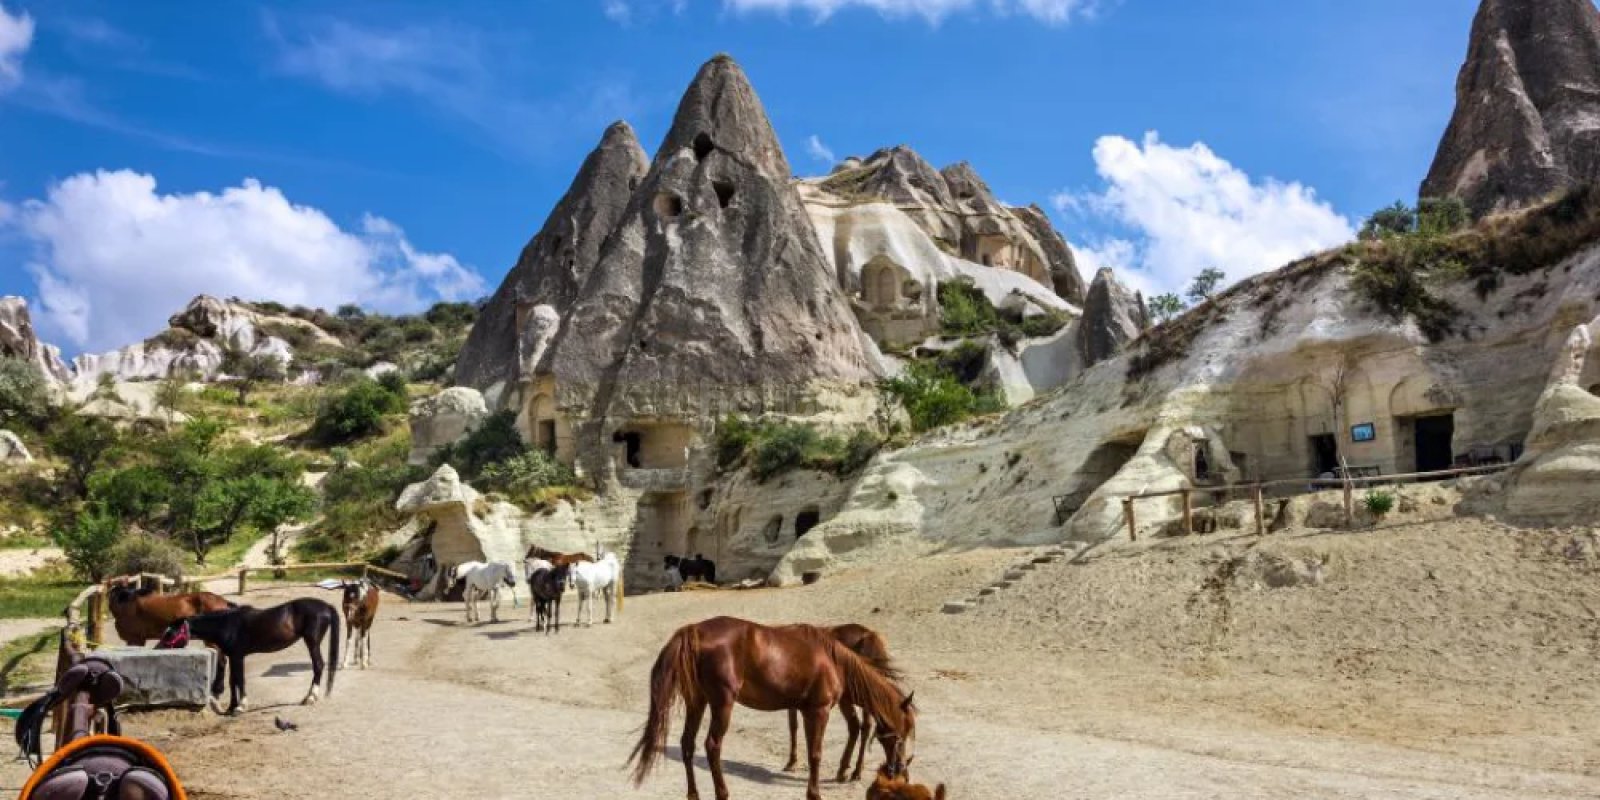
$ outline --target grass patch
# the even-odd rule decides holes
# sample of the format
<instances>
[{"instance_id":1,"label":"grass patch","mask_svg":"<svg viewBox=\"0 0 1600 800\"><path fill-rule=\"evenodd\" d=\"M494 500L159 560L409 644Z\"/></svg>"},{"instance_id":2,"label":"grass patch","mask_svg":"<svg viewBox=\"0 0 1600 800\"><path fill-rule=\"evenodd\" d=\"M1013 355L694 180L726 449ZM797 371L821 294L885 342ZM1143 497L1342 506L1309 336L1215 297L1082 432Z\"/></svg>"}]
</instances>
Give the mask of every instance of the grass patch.
<instances>
[{"instance_id":1,"label":"grass patch","mask_svg":"<svg viewBox=\"0 0 1600 800\"><path fill-rule=\"evenodd\" d=\"M24 688L45 685L52 681L59 648L59 630L51 630L15 639L0 646L0 694L10 694Z\"/></svg>"},{"instance_id":2,"label":"grass patch","mask_svg":"<svg viewBox=\"0 0 1600 800\"><path fill-rule=\"evenodd\" d=\"M996 308L981 289L969 278L963 277L941 283L938 288L938 299L941 309L941 330L944 336L962 338L996 335L1009 348L1013 348L1021 339L1054 335L1070 321L1070 316L1060 312L1050 312L1029 316Z\"/></svg>"},{"instance_id":3,"label":"grass patch","mask_svg":"<svg viewBox=\"0 0 1600 800\"><path fill-rule=\"evenodd\" d=\"M749 421L730 415L718 425L715 442L719 468L728 469L747 464L758 482L764 482L785 472L796 469L806 469L830 473L842 477L853 474L866 465L882 446L882 439L869 430L856 430L848 436L821 433L813 426L786 421Z\"/></svg>"},{"instance_id":4,"label":"grass patch","mask_svg":"<svg viewBox=\"0 0 1600 800\"><path fill-rule=\"evenodd\" d=\"M60 618L66 606L87 585L73 577L69 568L63 565L44 568L28 576L0 577L0 619L47 618Z\"/></svg>"}]
</instances>

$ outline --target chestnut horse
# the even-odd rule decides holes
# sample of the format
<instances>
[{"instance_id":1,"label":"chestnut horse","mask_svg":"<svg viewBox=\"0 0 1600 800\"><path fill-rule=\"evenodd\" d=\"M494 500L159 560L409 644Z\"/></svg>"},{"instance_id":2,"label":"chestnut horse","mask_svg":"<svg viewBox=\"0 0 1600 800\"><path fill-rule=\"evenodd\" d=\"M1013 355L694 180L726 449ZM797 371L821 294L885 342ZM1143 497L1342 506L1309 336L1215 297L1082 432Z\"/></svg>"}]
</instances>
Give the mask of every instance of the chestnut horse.
<instances>
[{"instance_id":1,"label":"chestnut horse","mask_svg":"<svg viewBox=\"0 0 1600 800\"><path fill-rule=\"evenodd\" d=\"M115 628L119 637L130 646L143 647L147 641L160 639L165 631L177 621L206 612L227 610L237 606L218 595L208 592L167 595L159 595L148 589L138 590L124 582L111 585L107 594L107 604L115 622Z\"/></svg>"},{"instance_id":2,"label":"chestnut horse","mask_svg":"<svg viewBox=\"0 0 1600 800\"><path fill-rule=\"evenodd\" d=\"M595 558L585 553L562 553L546 549L534 544L529 548L524 559L540 559L550 562L553 567L569 566L581 562L594 562Z\"/></svg>"},{"instance_id":3,"label":"chestnut horse","mask_svg":"<svg viewBox=\"0 0 1600 800\"><path fill-rule=\"evenodd\" d=\"M847 724L847 742L836 779L840 783L852 781L861 779L866 749L874 731L874 717L869 713L857 714L858 704L842 701L838 707ZM829 628L830 633L847 647L865 659L892 681L899 681L901 676L892 664L885 641L881 635L862 625L852 623ZM788 713L790 753L784 772L794 772L798 763L797 737L798 723L798 712L791 708ZM886 749L885 760L892 760L892 754ZM854 771L849 770L855 753Z\"/></svg>"},{"instance_id":4,"label":"chestnut horse","mask_svg":"<svg viewBox=\"0 0 1600 800\"><path fill-rule=\"evenodd\" d=\"M867 800L947 800L946 788L944 784L938 784L936 790L930 791L926 786L912 783L907 767L899 767L886 763L880 767L873 783L868 789Z\"/></svg>"},{"instance_id":5,"label":"chestnut horse","mask_svg":"<svg viewBox=\"0 0 1600 800\"><path fill-rule=\"evenodd\" d=\"M711 719L705 745L717 799L729 798L721 760L722 747L735 703L761 711L798 710L804 720L808 751L807 800L821 800L818 775L827 720L832 707L844 700L864 707L887 728L879 734L889 752L909 754L915 739L915 709L911 697L864 659L845 646L826 629L802 625L770 627L726 616L678 628L660 652L651 672L651 703L644 730L630 757L635 785L642 783L666 749L671 712L680 698L687 707L681 745L689 798L698 798L694 772L694 748L699 726L709 707Z\"/></svg>"}]
</instances>

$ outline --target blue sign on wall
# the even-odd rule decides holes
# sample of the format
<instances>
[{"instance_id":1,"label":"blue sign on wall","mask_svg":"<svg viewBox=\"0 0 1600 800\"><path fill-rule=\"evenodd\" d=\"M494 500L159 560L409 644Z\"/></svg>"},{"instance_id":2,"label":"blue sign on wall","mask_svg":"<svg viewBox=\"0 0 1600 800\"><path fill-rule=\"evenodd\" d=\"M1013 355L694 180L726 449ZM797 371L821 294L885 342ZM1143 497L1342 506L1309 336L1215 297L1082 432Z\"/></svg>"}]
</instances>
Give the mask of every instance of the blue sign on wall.
<instances>
[{"instance_id":1,"label":"blue sign on wall","mask_svg":"<svg viewBox=\"0 0 1600 800\"><path fill-rule=\"evenodd\" d=\"M1354 425L1351 430L1351 438L1353 442L1370 442L1375 440L1376 436L1374 423L1364 423L1362 424Z\"/></svg>"}]
</instances>

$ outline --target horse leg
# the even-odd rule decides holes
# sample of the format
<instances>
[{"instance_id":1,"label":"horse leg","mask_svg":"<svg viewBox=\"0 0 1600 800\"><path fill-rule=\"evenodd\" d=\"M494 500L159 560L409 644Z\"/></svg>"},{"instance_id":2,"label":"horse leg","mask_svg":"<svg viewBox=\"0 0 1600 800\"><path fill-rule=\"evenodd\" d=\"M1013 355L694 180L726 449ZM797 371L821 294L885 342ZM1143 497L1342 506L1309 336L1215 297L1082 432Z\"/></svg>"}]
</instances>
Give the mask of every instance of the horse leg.
<instances>
[{"instance_id":1,"label":"horse leg","mask_svg":"<svg viewBox=\"0 0 1600 800\"><path fill-rule=\"evenodd\" d=\"M716 800L728 800L729 795L723 771L721 757L723 740L730 726L731 716L735 701L731 694L713 699L711 709L711 718L705 746L715 791Z\"/></svg>"},{"instance_id":2,"label":"horse leg","mask_svg":"<svg viewBox=\"0 0 1600 800\"><path fill-rule=\"evenodd\" d=\"M359 654L360 642L355 624L347 619L347 629L346 640L351 644L350 648L346 650L342 660L341 667L347 669L351 666L353 657L359 663Z\"/></svg>"},{"instance_id":3,"label":"horse leg","mask_svg":"<svg viewBox=\"0 0 1600 800\"><path fill-rule=\"evenodd\" d=\"M874 716L863 708L861 716L861 725L857 757L854 769L851 776L851 781L859 781L862 776L865 754L869 741L874 735L877 723Z\"/></svg>"},{"instance_id":4,"label":"horse leg","mask_svg":"<svg viewBox=\"0 0 1600 800\"><path fill-rule=\"evenodd\" d=\"M494 589L490 590L489 598L489 602L491 613L491 623L498 623L498 610L500 603L500 589L497 584Z\"/></svg>"},{"instance_id":5,"label":"horse leg","mask_svg":"<svg viewBox=\"0 0 1600 800\"><path fill-rule=\"evenodd\" d=\"M215 647L211 647L215 660L214 676L211 688L211 696L220 700L224 689L224 680L227 663L226 658L222 651Z\"/></svg>"},{"instance_id":6,"label":"horse leg","mask_svg":"<svg viewBox=\"0 0 1600 800\"><path fill-rule=\"evenodd\" d=\"M604 589L605 611L604 624L612 624L613 612L615 601L616 583L614 578L612 583Z\"/></svg>"},{"instance_id":7,"label":"horse leg","mask_svg":"<svg viewBox=\"0 0 1600 800\"><path fill-rule=\"evenodd\" d=\"M680 741L681 754L686 773L687 793L687 800L699 800L694 771L694 750L699 727L706 710L706 703L702 700L698 702L690 702L686 704L684 724L684 728Z\"/></svg>"},{"instance_id":8,"label":"horse leg","mask_svg":"<svg viewBox=\"0 0 1600 800\"><path fill-rule=\"evenodd\" d=\"M807 788L807 800L821 800L819 773L823 749L823 739L828 719L828 709L824 707L819 709L808 709L803 712L807 746L808 777Z\"/></svg>"},{"instance_id":9,"label":"horse leg","mask_svg":"<svg viewBox=\"0 0 1600 800\"><path fill-rule=\"evenodd\" d=\"M301 637L308 649L312 665L313 674L310 690L301 705L314 705L320 698L320 685L325 664L321 649L321 640L326 632L326 628L313 623L311 628Z\"/></svg>"},{"instance_id":10,"label":"horse leg","mask_svg":"<svg viewBox=\"0 0 1600 800\"><path fill-rule=\"evenodd\" d=\"M847 775L861 730L861 723L854 706L848 702L840 702L839 708L845 720L847 728L847 743L841 760L835 782L842 783L847 782Z\"/></svg>"},{"instance_id":11,"label":"horse leg","mask_svg":"<svg viewBox=\"0 0 1600 800\"><path fill-rule=\"evenodd\" d=\"M366 669L370 666L372 650L372 638L370 621L368 627L362 631L362 640L363 652L361 668Z\"/></svg>"},{"instance_id":12,"label":"horse leg","mask_svg":"<svg viewBox=\"0 0 1600 800\"><path fill-rule=\"evenodd\" d=\"M228 665L230 689L230 704L227 713L231 715L241 713L247 710L248 704L246 693L244 670L244 655L230 655Z\"/></svg>"},{"instance_id":13,"label":"horse leg","mask_svg":"<svg viewBox=\"0 0 1600 800\"><path fill-rule=\"evenodd\" d=\"M789 709L787 713L790 749L788 759L782 771L788 773L796 772L798 765L797 737L798 733L798 712L794 709Z\"/></svg>"}]
</instances>

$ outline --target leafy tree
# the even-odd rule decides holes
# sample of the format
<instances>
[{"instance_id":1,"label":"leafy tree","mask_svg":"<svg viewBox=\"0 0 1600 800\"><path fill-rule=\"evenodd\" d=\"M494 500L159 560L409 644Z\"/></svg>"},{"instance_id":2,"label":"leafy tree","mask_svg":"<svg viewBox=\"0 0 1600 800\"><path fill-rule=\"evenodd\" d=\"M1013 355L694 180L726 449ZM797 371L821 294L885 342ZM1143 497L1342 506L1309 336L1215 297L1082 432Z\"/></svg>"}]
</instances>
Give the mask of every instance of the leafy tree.
<instances>
[{"instance_id":1,"label":"leafy tree","mask_svg":"<svg viewBox=\"0 0 1600 800\"><path fill-rule=\"evenodd\" d=\"M386 415L403 412L406 408L405 400L370 378L363 376L354 381L342 391L330 397L319 411L312 428L312 437L323 444L340 444L381 432Z\"/></svg>"},{"instance_id":2,"label":"leafy tree","mask_svg":"<svg viewBox=\"0 0 1600 800\"><path fill-rule=\"evenodd\" d=\"M1420 200L1417 210L1417 231L1426 234L1445 234L1454 232L1470 225L1472 220L1471 212L1462 199L1453 195L1440 198L1424 198Z\"/></svg>"},{"instance_id":3,"label":"leafy tree","mask_svg":"<svg viewBox=\"0 0 1600 800\"><path fill-rule=\"evenodd\" d=\"M1186 309L1186 304L1177 294L1167 293L1152 297L1149 304L1149 311L1164 323L1180 314Z\"/></svg>"},{"instance_id":4,"label":"leafy tree","mask_svg":"<svg viewBox=\"0 0 1600 800\"><path fill-rule=\"evenodd\" d=\"M121 402L121 397L117 390L115 376L111 373L99 373L96 382L96 388L92 394L92 398Z\"/></svg>"},{"instance_id":5,"label":"leafy tree","mask_svg":"<svg viewBox=\"0 0 1600 800\"><path fill-rule=\"evenodd\" d=\"M71 499L80 499L88 497L91 477L102 465L121 439L114 425L104 419L71 415L66 417L52 429L45 440L51 452L65 462L64 489Z\"/></svg>"},{"instance_id":6,"label":"leafy tree","mask_svg":"<svg viewBox=\"0 0 1600 800\"><path fill-rule=\"evenodd\" d=\"M236 349L231 351L224 357L223 370L233 376L233 385L237 394L237 404L242 407L247 403L249 393L262 384L280 382L285 379L285 370L282 360L272 355L263 353L251 354Z\"/></svg>"},{"instance_id":7,"label":"leafy tree","mask_svg":"<svg viewBox=\"0 0 1600 800\"><path fill-rule=\"evenodd\" d=\"M403 401L409 397L406 377L399 369L385 372L379 376L377 380L380 386Z\"/></svg>"},{"instance_id":8,"label":"leafy tree","mask_svg":"<svg viewBox=\"0 0 1600 800\"><path fill-rule=\"evenodd\" d=\"M574 471L543 450L531 449L513 457L487 465L480 473L478 482L486 488L505 491L530 491L555 486L570 486L578 483Z\"/></svg>"},{"instance_id":9,"label":"leafy tree","mask_svg":"<svg viewBox=\"0 0 1600 800\"><path fill-rule=\"evenodd\" d=\"M344 304L337 307L335 314L339 318L345 320L360 320L365 318L366 314L358 305L352 304Z\"/></svg>"},{"instance_id":10,"label":"leafy tree","mask_svg":"<svg viewBox=\"0 0 1600 800\"><path fill-rule=\"evenodd\" d=\"M68 516L53 532L53 538L62 549L67 560L80 577L94 584L105 579L112 563L112 548L122 536L122 523L116 516L97 504L89 504Z\"/></svg>"},{"instance_id":11,"label":"leafy tree","mask_svg":"<svg viewBox=\"0 0 1600 800\"><path fill-rule=\"evenodd\" d=\"M183 573L183 551L165 539L144 533L136 533L121 537L106 553L109 574L116 575L156 574L177 578Z\"/></svg>"},{"instance_id":12,"label":"leafy tree","mask_svg":"<svg viewBox=\"0 0 1600 800\"><path fill-rule=\"evenodd\" d=\"M974 415L1002 410L1005 402L992 392L976 392L933 364L917 362L908 366L902 375L884 380L880 386L884 393L895 400L904 408L911 420L913 429L920 432L955 423Z\"/></svg>"},{"instance_id":13,"label":"leafy tree","mask_svg":"<svg viewBox=\"0 0 1600 800\"><path fill-rule=\"evenodd\" d=\"M174 371L157 384L154 397L156 407L167 412L168 424L174 422L178 414L183 412L190 404L191 396L187 388L192 376L185 371Z\"/></svg>"},{"instance_id":14,"label":"leafy tree","mask_svg":"<svg viewBox=\"0 0 1600 800\"><path fill-rule=\"evenodd\" d=\"M1366 241L1377 240L1388 236L1409 234L1417 229L1417 212L1400 200L1392 205L1375 212L1367 219L1358 235L1361 240Z\"/></svg>"},{"instance_id":15,"label":"leafy tree","mask_svg":"<svg viewBox=\"0 0 1600 800\"><path fill-rule=\"evenodd\" d=\"M1226 276L1220 268L1211 267L1203 270L1195 277L1187 291L1187 297L1192 301L1200 303L1209 301L1221 285Z\"/></svg>"},{"instance_id":16,"label":"leafy tree","mask_svg":"<svg viewBox=\"0 0 1600 800\"><path fill-rule=\"evenodd\" d=\"M34 425L38 424L48 415L49 397L46 381L37 366L19 358L6 357L0 359L0 421L8 424L14 421Z\"/></svg>"},{"instance_id":17,"label":"leafy tree","mask_svg":"<svg viewBox=\"0 0 1600 800\"><path fill-rule=\"evenodd\" d=\"M508 409L492 415L466 436L449 447L441 449L435 459L440 463L450 462L467 480L474 480L490 465L509 461L525 455L529 448L515 427L515 414Z\"/></svg>"}]
</instances>

